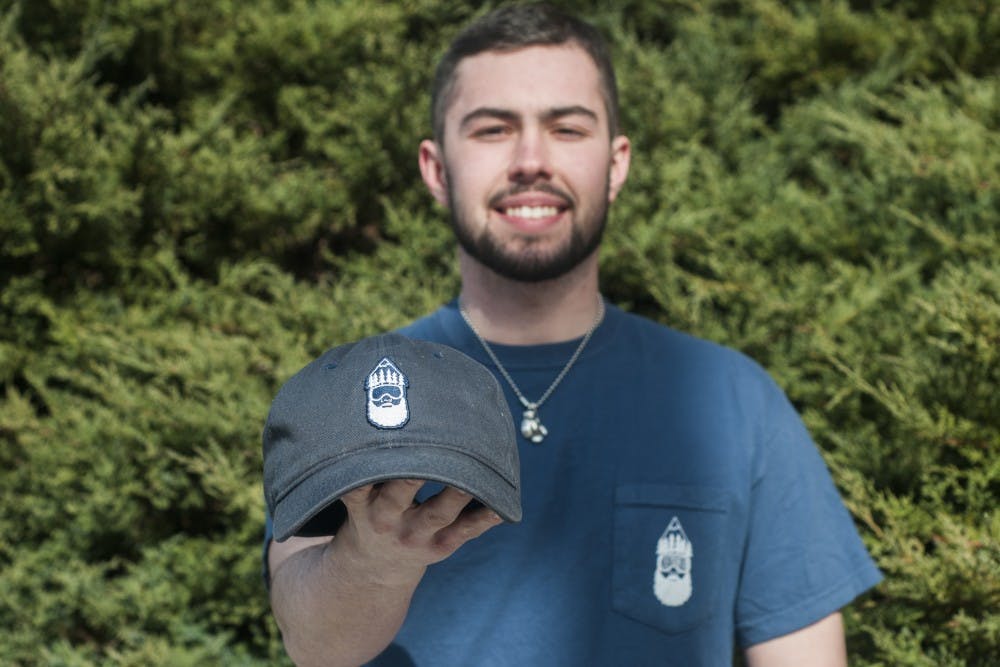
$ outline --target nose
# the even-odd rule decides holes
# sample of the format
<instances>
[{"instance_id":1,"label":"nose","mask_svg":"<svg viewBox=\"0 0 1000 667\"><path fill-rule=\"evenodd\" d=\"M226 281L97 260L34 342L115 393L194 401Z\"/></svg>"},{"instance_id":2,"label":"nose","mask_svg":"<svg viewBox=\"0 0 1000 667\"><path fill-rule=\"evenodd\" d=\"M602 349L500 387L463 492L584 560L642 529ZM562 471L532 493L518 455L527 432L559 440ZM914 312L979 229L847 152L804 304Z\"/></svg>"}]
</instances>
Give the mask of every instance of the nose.
<instances>
[{"instance_id":1,"label":"nose","mask_svg":"<svg viewBox=\"0 0 1000 667\"><path fill-rule=\"evenodd\" d=\"M508 173L509 180L516 183L530 183L542 179L547 179L551 177L551 167L543 134L539 131L532 129L525 129L519 136L515 146Z\"/></svg>"}]
</instances>

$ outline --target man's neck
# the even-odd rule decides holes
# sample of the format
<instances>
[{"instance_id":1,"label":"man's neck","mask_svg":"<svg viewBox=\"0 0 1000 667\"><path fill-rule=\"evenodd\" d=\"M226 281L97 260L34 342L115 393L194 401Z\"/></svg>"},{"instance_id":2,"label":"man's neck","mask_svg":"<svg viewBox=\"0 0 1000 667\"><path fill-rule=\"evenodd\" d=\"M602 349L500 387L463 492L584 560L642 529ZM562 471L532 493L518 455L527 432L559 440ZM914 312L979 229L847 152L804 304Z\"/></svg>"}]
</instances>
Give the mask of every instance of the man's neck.
<instances>
[{"instance_id":1,"label":"man's neck","mask_svg":"<svg viewBox=\"0 0 1000 667\"><path fill-rule=\"evenodd\" d=\"M597 258L596 252L568 273L556 279L535 283L518 282L503 277L484 266L460 249L459 258L462 280L461 305L484 338L497 344L524 345L568 341L584 335L593 325L599 309Z\"/></svg>"}]
</instances>

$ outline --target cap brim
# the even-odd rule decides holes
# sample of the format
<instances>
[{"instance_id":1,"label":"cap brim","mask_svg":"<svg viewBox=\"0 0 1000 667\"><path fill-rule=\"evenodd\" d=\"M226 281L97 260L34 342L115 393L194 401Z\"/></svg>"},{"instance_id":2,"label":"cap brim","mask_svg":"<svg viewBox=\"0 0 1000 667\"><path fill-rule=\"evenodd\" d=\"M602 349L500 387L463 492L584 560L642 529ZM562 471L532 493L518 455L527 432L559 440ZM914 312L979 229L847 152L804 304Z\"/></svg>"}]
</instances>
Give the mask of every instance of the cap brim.
<instances>
[{"instance_id":1,"label":"cap brim","mask_svg":"<svg viewBox=\"0 0 1000 667\"><path fill-rule=\"evenodd\" d=\"M416 444L408 443L404 445L373 447L362 450L323 466L304 479L283 497L277 500L273 515L274 537L279 542L296 534L309 520L349 491L364 485L394 479L418 479L441 483L465 491L493 510L505 521L518 523L521 519L520 490L509 482L494 469L463 452L433 444Z\"/></svg>"}]
</instances>

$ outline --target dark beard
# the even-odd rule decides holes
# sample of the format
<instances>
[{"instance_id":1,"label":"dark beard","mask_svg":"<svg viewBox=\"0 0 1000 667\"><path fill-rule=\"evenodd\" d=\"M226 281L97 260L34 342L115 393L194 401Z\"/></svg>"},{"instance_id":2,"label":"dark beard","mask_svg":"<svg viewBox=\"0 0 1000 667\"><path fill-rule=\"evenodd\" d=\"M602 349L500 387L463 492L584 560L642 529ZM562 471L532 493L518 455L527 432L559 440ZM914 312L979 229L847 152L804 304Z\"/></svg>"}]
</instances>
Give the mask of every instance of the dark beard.
<instances>
[{"instance_id":1,"label":"dark beard","mask_svg":"<svg viewBox=\"0 0 1000 667\"><path fill-rule=\"evenodd\" d=\"M506 252L486 230L477 237L470 234L468 226L460 224L456 217L456 203L449 188L449 222L461 247L472 257L501 276L517 282L535 283L559 278L577 266L593 253L600 245L607 220L608 206L605 199L601 209L597 212L597 224L589 235L585 236L583 230L589 228L588 221L572 226L569 243L544 256L532 252L531 243L519 253Z\"/></svg>"}]
</instances>

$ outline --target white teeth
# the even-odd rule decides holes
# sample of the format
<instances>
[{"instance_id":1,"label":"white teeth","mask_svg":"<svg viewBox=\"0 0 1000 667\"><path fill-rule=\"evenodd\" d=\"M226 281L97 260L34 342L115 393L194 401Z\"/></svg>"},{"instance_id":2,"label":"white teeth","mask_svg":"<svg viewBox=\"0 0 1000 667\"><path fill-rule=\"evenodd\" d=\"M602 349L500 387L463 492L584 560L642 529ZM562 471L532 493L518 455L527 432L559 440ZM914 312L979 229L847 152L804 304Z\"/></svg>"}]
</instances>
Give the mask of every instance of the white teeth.
<instances>
[{"instance_id":1,"label":"white teeth","mask_svg":"<svg viewBox=\"0 0 1000 667\"><path fill-rule=\"evenodd\" d=\"M556 215L558 211L557 207L553 206L522 206L520 207L508 208L504 210L504 214L509 217L514 217L527 219L548 217Z\"/></svg>"}]
</instances>

